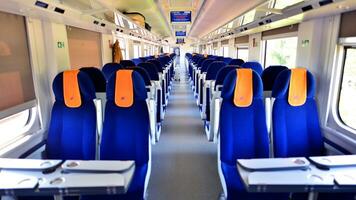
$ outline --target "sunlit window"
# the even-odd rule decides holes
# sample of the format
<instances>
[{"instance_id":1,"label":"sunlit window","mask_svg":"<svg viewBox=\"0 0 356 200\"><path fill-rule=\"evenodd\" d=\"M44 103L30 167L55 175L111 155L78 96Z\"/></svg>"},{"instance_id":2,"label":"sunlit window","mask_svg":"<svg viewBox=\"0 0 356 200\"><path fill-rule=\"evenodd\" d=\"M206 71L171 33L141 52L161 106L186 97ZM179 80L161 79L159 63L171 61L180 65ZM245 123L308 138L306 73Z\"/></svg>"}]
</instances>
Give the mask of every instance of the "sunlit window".
<instances>
[{"instance_id":1,"label":"sunlit window","mask_svg":"<svg viewBox=\"0 0 356 200\"><path fill-rule=\"evenodd\" d=\"M297 44L298 38L296 37L290 37L286 38L274 39L268 40L266 41L265 54L265 67L267 67L273 65L284 65L290 68L294 68L295 67L297 48Z\"/></svg>"},{"instance_id":2,"label":"sunlit window","mask_svg":"<svg viewBox=\"0 0 356 200\"><path fill-rule=\"evenodd\" d=\"M345 58L343 75L341 88L339 102L339 114L342 121L348 126L354 129L356 129L356 103L355 105L356 99L356 48L347 48L346 51Z\"/></svg>"},{"instance_id":3,"label":"sunlit window","mask_svg":"<svg viewBox=\"0 0 356 200\"><path fill-rule=\"evenodd\" d=\"M227 57L229 57L229 47L227 46L223 46L222 49L222 56Z\"/></svg>"},{"instance_id":4,"label":"sunlit window","mask_svg":"<svg viewBox=\"0 0 356 200\"><path fill-rule=\"evenodd\" d=\"M27 109L23 111L8 117L0 120L0 148L10 143L25 133L27 127L25 126L28 124L30 115L30 111L31 110Z\"/></svg>"},{"instance_id":5,"label":"sunlit window","mask_svg":"<svg viewBox=\"0 0 356 200\"><path fill-rule=\"evenodd\" d=\"M244 15L243 24L241 25L243 25L253 22L255 17L256 10L255 9L248 12Z\"/></svg>"},{"instance_id":6,"label":"sunlit window","mask_svg":"<svg viewBox=\"0 0 356 200\"><path fill-rule=\"evenodd\" d=\"M137 44L135 44L133 45L134 51L134 58L138 58L141 57L141 45Z\"/></svg>"},{"instance_id":7,"label":"sunlit window","mask_svg":"<svg viewBox=\"0 0 356 200\"><path fill-rule=\"evenodd\" d=\"M243 61L248 61L248 57L249 53L248 47L238 47L237 50L237 58L240 59L245 60Z\"/></svg>"},{"instance_id":8,"label":"sunlit window","mask_svg":"<svg viewBox=\"0 0 356 200\"><path fill-rule=\"evenodd\" d=\"M291 6L298 3L304 1L302 0L275 0L275 4L274 8L277 9L283 9L289 6Z\"/></svg>"},{"instance_id":9,"label":"sunlit window","mask_svg":"<svg viewBox=\"0 0 356 200\"><path fill-rule=\"evenodd\" d=\"M126 59L127 59L126 54L126 42L124 38L118 38L120 46L120 47L122 54L123 58Z\"/></svg>"}]
</instances>

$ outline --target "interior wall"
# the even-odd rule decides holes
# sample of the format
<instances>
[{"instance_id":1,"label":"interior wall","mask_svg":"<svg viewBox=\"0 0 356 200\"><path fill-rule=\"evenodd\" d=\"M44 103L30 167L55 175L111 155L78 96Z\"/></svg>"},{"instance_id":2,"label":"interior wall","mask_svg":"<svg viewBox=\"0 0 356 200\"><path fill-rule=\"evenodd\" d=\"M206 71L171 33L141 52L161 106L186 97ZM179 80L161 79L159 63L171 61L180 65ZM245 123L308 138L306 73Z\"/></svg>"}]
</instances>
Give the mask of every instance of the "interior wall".
<instances>
[{"instance_id":1,"label":"interior wall","mask_svg":"<svg viewBox=\"0 0 356 200\"><path fill-rule=\"evenodd\" d=\"M229 57L232 58L236 58L237 56L237 54L235 46L235 40L234 38L230 38L229 41L228 46L229 44Z\"/></svg>"}]
</instances>

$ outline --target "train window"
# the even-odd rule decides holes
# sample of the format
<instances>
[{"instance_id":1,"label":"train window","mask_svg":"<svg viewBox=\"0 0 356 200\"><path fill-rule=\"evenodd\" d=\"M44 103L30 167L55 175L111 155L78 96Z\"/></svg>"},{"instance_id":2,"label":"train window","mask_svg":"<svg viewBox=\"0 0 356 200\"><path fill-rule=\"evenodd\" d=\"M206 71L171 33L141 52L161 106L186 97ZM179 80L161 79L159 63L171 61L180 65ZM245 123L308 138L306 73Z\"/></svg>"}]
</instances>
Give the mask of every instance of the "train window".
<instances>
[{"instance_id":1,"label":"train window","mask_svg":"<svg viewBox=\"0 0 356 200\"><path fill-rule=\"evenodd\" d=\"M266 40L265 47L265 67L267 67L273 65L284 65L289 67L292 68L295 66L296 59L297 47L298 38L296 37L288 37L286 38L282 38Z\"/></svg>"},{"instance_id":2,"label":"train window","mask_svg":"<svg viewBox=\"0 0 356 200\"><path fill-rule=\"evenodd\" d=\"M229 57L229 47L227 46L223 46L222 49L222 56L227 57Z\"/></svg>"},{"instance_id":3,"label":"train window","mask_svg":"<svg viewBox=\"0 0 356 200\"><path fill-rule=\"evenodd\" d=\"M27 131L31 115L30 113L30 109L26 109L26 110L20 112L0 120L0 133L1 131L0 138L0 148L1 148L12 142L21 136Z\"/></svg>"},{"instance_id":4,"label":"train window","mask_svg":"<svg viewBox=\"0 0 356 200\"><path fill-rule=\"evenodd\" d=\"M77 69L83 67L91 67L93 66L98 67L102 66L101 55L101 37L100 33L82 29L74 27L68 26L67 30L69 54L71 66L72 69Z\"/></svg>"},{"instance_id":5,"label":"train window","mask_svg":"<svg viewBox=\"0 0 356 200\"><path fill-rule=\"evenodd\" d=\"M338 109L341 120L348 126L356 130L356 112L355 114L356 107L356 103L355 105L356 99L356 48L346 48L345 52L345 56L343 74L340 93Z\"/></svg>"},{"instance_id":6,"label":"train window","mask_svg":"<svg viewBox=\"0 0 356 200\"><path fill-rule=\"evenodd\" d=\"M138 42L138 44L134 44L133 46L134 52L134 58L138 58L141 57L141 46Z\"/></svg>"},{"instance_id":7,"label":"train window","mask_svg":"<svg viewBox=\"0 0 356 200\"><path fill-rule=\"evenodd\" d=\"M0 113L6 110L6 114L1 115L4 117L19 112L12 109L16 106L23 105L36 99L35 95L34 86L30 61L25 21L25 18L22 16L0 12L0 27L7 27L0 30L0 92ZM4 132L0 131L1 135Z\"/></svg>"},{"instance_id":8,"label":"train window","mask_svg":"<svg viewBox=\"0 0 356 200\"><path fill-rule=\"evenodd\" d=\"M248 61L248 56L249 52L248 47L237 47L237 58L241 59L245 61Z\"/></svg>"}]
</instances>

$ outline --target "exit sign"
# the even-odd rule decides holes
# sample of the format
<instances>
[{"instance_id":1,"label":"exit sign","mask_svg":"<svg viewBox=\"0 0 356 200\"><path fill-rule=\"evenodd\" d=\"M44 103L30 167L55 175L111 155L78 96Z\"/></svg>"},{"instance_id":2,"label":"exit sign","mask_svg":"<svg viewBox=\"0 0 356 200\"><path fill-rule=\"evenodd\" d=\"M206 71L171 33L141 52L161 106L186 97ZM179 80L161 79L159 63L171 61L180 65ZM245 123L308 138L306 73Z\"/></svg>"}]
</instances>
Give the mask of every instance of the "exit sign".
<instances>
[{"instance_id":1,"label":"exit sign","mask_svg":"<svg viewBox=\"0 0 356 200\"><path fill-rule=\"evenodd\" d=\"M58 41L57 44L57 48L64 48L65 44L64 46L64 42Z\"/></svg>"}]
</instances>

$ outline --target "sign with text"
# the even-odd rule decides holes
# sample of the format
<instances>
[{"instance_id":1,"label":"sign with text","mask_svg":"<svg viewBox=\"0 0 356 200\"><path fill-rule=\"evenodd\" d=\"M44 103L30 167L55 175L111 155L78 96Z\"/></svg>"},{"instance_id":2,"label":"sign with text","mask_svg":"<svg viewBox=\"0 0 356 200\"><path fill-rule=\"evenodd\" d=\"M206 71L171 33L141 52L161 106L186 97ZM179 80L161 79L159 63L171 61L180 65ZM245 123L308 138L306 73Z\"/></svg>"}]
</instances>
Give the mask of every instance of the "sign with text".
<instances>
[{"instance_id":1,"label":"sign with text","mask_svg":"<svg viewBox=\"0 0 356 200\"><path fill-rule=\"evenodd\" d=\"M186 31L176 31L176 34L174 34L178 37L185 37L186 35Z\"/></svg>"},{"instance_id":2,"label":"sign with text","mask_svg":"<svg viewBox=\"0 0 356 200\"><path fill-rule=\"evenodd\" d=\"M190 23L191 21L191 11L171 11L170 14L171 22L181 22Z\"/></svg>"}]
</instances>

